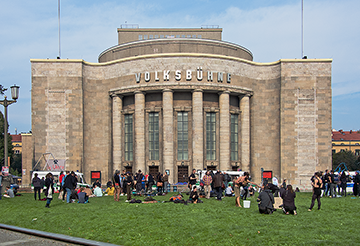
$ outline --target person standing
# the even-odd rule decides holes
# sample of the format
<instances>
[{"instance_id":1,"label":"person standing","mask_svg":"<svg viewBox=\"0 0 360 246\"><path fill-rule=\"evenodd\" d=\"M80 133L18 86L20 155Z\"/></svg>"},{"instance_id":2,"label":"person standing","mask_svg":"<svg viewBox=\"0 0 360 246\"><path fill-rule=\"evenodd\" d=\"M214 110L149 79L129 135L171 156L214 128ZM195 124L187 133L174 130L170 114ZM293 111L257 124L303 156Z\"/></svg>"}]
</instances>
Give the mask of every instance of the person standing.
<instances>
[{"instance_id":1,"label":"person standing","mask_svg":"<svg viewBox=\"0 0 360 246\"><path fill-rule=\"evenodd\" d=\"M113 178L115 186L114 199L114 201L119 201L120 191L120 176L119 178L120 171L118 170L116 170Z\"/></svg>"},{"instance_id":2,"label":"person standing","mask_svg":"<svg viewBox=\"0 0 360 246\"><path fill-rule=\"evenodd\" d=\"M66 199L67 203L70 203L70 198L72 191L76 188L77 184L76 177L75 179L75 174L73 171L68 175L67 175L64 181L64 187L67 193L67 195Z\"/></svg>"},{"instance_id":3,"label":"person standing","mask_svg":"<svg viewBox=\"0 0 360 246\"><path fill-rule=\"evenodd\" d=\"M151 173L149 173L147 180L148 180L147 185L147 193L150 189L150 192L152 192L152 187L154 183L154 179Z\"/></svg>"},{"instance_id":4,"label":"person standing","mask_svg":"<svg viewBox=\"0 0 360 246\"><path fill-rule=\"evenodd\" d=\"M156 178L156 180L157 184L156 182L157 190L158 194L163 193L163 177L161 176L163 176L159 171Z\"/></svg>"},{"instance_id":5,"label":"person standing","mask_svg":"<svg viewBox=\"0 0 360 246\"><path fill-rule=\"evenodd\" d=\"M2 182L3 174L0 169L0 201L2 198Z\"/></svg>"},{"instance_id":6,"label":"person standing","mask_svg":"<svg viewBox=\"0 0 360 246\"><path fill-rule=\"evenodd\" d=\"M243 199L244 200L246 200L248 189L245 189L244 188L248 186L249 183L253 184L257 186L259 186L253 182L252 182L249 180L250 176L249 172L244 172L243 176L238 177L235 181L234 190L236 203L235 203L237 207L241 207L240 201L241 193L241 189L243 189L244 189Z\"/></svg>"},{"instance_id":7,"label":"person standing","mask_svg":"<svg viewBox=\"0 0 360 246\"><path fill-rule=\"evenodd\" d=\"M348 178L344 170L341 174L340 178L341 194L341 195L346 197L347 193L346 195L347 180Z\"/></svg>"},{"instance_id":8,"label":"person standing","mask_svg":"<svg viewBox=\"0 0 360 246\"><path fill-rule=\"evenodd\" d=\"M285 214L292 214L297 215L295 203L295 200L296 194L293 189L291 185L287 185L286 190L282 195L281 197L283 200L283 210Z\"/></svg>"},{"instance_id":9,"label":"person standing","mask_svg":"<svg viewBox=\"0 0 360 246\"><path fill-rule=\"evenodd\" d=\"M131 188L133 180L130 174L130 172L127 172L126 175L126 188L127 198L126 202L130 202L131 198Z\"/></svg>"},{"instance_id":10,"label":"person standing","mask_svg":"<svg viewBox=\"0 0 360 246\"><path fill-rule=\"evenodd\" d=\"M222 200L222 188L224 180L224 177L220 170L218 170L216 174L215 174L213 179L214 187L217 196L217 200L220 201Z\"/></svg>"},{"instance_id":11,"label":"person standing","mask_svg":"<svg viewBox=\"0 0 360 246\"><path fill-rule=\"evenodd\" d=\"M168 183L169 178L167 173L165 170L165 173L163 175L163 187L164 193L168 193L169 191L168 187L169 181Z\"/></svg>"},{"instance_id":12,"label":"person standing","mask_svg":"<svg viewBox=\"0 0 360 246\"><path fill-rule=\"evenodd\" d=\"M206 199L210 199L211 187L211 183L212 185L213 180L210 174L210 171L207 171L205 176L203 177L204 187Z\"/></svg>"},{"instance_id":13,"label":"person standing","mask_svg":"<svg viewBox=\"0 0 360 246\"><path fill-rule=\"evenodd\" d=\"M196 177L195 175L196 171L197 170L193 169L192 172L189 177L189 185L188 185L190 192L192 189L193 185L197 184L196 183Z\"/></svg>"},{"instance_id":14,"label":"person standing","mask_svg":"<svg viewBox=\"0 0 360 246\"><path fill-rule=\"evenodd\" d=\"M325 188L325 194L323 195L328 196L329 196L330 182L329 183L330 179L329 178L330 174L328 170L325 170L324 178L325 184L324 182Z\"/></svg>"},{"instance_id":15,"label":"person standing","mask_svg":"<svg viewBox=\"0 0 360 246\"><path fill-rule=\"evenodd\" d=\"M329 177L330 193L330 197L332 198L336 196L336 190L335 175L333 170L331 170L330 173Z\"/></svg>"},{"instance_id":16,"label":"person standing","mask_svg":"<svg viewBox=\"0 0 360 246\"><path fill-rule=\"evenodd\" d=\"M45 207L50 208L50 204L53 198L54 188L53 189L54 182L52 173L48 173L46 176L45 183L46 189L46 193L45 193L47 200Z\"/></svg>"},{"instance_id":17,"label":"person standing","mask_svg":"<svg viewBox=\"0 0 360 246\"><path fill-rule=\"evenodd\" d=\"M322 181L320 177L321 176L319 172L316 172L312 184L313 190L313 194L310 209L309 207L308 211L311 211L314 206L315 202L315 200L317 200L318 206L318 210L320 210L321 206L321 200L320 202L321 196L321 190L323 183L322 185Z\"/></svg>"},{"instance_id":18,"label":"person standing","mask_svg":"<svg viewBox=\"0 0 360 246\"><path fill-rule=\"evenodd\" d=\"M142 170L138 170L138 172L135 176L136 182L136 191L139 195L140 194L142 187L142 183L143 175L141 171Z\"/></svg>"},{"instance_id":19,"label":"person standing","mask_svg":"<svg viewBox=\"0 0 360 246\"><path fill-rule=\"evenodd\" d=\"M34 177L32 181L32 184L34 188L34 197L36 201L36 195L38 192L38 199L41 200L41 193L40 195L41 187L41 180L38 176L38 173L36 173L35 172Z\"/></svg>"},{"instance_id":20,"label":"person standing","mask_svg":"<svg viewBox=\"0 0 360 246\"><path fill-rule=\"evenodd\" d=\"M354 196L357 196L359 192L360 178L360 176L359 171L356 171L356 174L354 178L353 192Z\"/></svg>"}]
</instances>

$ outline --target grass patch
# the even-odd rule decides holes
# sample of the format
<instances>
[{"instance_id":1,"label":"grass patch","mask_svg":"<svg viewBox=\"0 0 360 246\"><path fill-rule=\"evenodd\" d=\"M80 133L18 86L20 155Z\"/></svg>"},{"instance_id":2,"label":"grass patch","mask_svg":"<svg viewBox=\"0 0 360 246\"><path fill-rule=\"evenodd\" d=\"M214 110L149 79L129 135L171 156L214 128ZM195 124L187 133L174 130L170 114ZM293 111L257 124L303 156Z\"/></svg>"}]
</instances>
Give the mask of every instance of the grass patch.
<instances>
[{"instance_id":1,"label":"grass patch","mask_svg":"<svg viewBox=\"0 0 360 246\"><path fill-rule=\"evenodd\" d=\"M296 204L298 208L298 216L285 215L279 210L270 215L259 215L255 197L251 198L251 207L247 209L235 207L234 198L225 198L220 202L213 198L209 200L203 199L205 203L188 205L169 203L143 204L130 204L124 202L127 197L121 197L121 202L114 202L113 197L91 198L89 204L67 204L57 199L57 193L51 204L51 209L45 208L45 201L34 201L33 194L23 194L19 197L12 199L3 198L0 202L1 215L0 223L89 239L124 245L214 245L220 243L224 245L360 245L360 235L358 231L360 198L352 199L351 196L333 199L327 198L322 198L322 208L318 212L316 204L312 212L307 211L311 201L311 193L297 193ZM166 196L154 197L159 201L168 201L173 192Z\"/></svg>"}]
</instances>

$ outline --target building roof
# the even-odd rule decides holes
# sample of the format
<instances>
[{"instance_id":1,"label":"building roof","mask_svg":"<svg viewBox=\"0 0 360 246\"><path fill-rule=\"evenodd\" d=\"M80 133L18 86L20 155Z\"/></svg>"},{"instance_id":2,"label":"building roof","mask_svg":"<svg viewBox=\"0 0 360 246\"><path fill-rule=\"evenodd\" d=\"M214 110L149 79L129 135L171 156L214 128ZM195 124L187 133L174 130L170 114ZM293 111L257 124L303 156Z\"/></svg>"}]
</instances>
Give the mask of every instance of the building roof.
<instances>
[{"instance_id":1,"label":"building roof","mask_svg":"<svg viewBox=\"0 0 360 246\"><path fill-rule=\"evenodd\" d=\"M22 138L21 134L17 134L15 135L11 134L12 140L12 142L22 142Z\"/></svg>"},{"instance_id":2,"label":"building roof","mask_svg":"<svg viewBox=\"0 0 360 246\"><path fill-rule=\"evenodd\" d=\"M332 131L332 140L335 141L360 141L360 131L351 131L353 130L347 131L340 130L338 131Z\"/></svg>"}]
</instances>

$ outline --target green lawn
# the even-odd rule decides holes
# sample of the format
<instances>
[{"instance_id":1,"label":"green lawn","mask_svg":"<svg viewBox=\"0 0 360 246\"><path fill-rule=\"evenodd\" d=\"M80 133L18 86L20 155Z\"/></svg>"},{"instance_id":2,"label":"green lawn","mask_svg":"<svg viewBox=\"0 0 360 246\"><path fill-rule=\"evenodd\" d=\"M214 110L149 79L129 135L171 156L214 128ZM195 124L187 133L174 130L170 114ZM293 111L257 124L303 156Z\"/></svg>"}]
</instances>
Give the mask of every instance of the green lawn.
<instances>
[{"instance_id":1,"label":"green lawn","mask_svg":"<svg viewBox=\"0 0 360 246\"><path fill-rule=\"evenodd\" d=\"M298 215L284 215L279 209L271 215L260 215L258 211L255 197L251 198L251 209L239 208L235 207L234 198L225 198L220 202L213 198L209 200L203 199L204 203L187 205L170 203L142 204L130 204L124 202L126 198L121 196L121 202L114 202L113 197L90 198L90 204L67 204L57 199L57 193L49 208L45 208L45 201L34 201L33 194L24 194L13 199L3 198L0 202L0 223L33 229L63 234L122 245L360 245L359 223L360 199L351 199L351 196L333 199L327 198L322 198L322 209L317 211L317 204L311 213L307 211L311 201L311 193L297 193L296 204L298 208ZM154 197L159 201L168 201L173 192L166 196Z\"/></svg>"}]
</instances>

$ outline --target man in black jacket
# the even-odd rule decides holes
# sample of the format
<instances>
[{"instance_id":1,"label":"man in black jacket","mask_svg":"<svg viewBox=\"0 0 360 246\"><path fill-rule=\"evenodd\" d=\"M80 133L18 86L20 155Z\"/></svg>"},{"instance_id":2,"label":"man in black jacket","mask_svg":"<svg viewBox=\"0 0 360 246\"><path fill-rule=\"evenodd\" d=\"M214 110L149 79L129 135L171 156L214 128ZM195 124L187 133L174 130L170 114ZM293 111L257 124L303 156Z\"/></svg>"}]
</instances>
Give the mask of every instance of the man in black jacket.
<instances>
[{"instance_id":1,"label":"man in black jacket","mask_svg":"<svg viewBox=\"0 0 360 246\"><path fill-rule=\"evenodd\" d=\"M64 183L64 187L67 192L67 198L66 196L67 203L70 203L70 198L72 191L76 188L77 184L77 181L75 177L75 174L72 170L71 174L66 176Z\"/></svg>"},{"instance_id":2,"label":"man in black jacket","mask_svg":"<svg viewBox=\"0 0 360 246\"><path fill-rule=\"evenodd\" d=\"M259 203L259 212L261 213L268 214L272 214L272 213L274 210L273 203L274 205L274 197L268 185L266 185L262 191L260 193L257 199L257 200Z\"/></svg>"}]
</instances>

